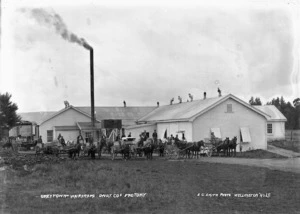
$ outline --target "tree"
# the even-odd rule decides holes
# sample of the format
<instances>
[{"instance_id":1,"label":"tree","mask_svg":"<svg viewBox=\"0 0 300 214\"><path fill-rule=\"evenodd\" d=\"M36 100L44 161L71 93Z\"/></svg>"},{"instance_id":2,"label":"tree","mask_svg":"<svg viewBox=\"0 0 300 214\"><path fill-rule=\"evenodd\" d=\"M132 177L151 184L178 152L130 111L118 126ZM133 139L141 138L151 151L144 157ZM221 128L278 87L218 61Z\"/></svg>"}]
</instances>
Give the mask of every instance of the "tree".
<instances>
[{"instance_id":1,"label":"tree","mask_svg":"<svg viewBox=\"0 0 300 214\"><path fill-rule=\"evenodd\" d=\"M12 95L6 92L5 94L1 94L0 92L0 139L5 136L5 131L7 131L17 124L19 121L20 123L21 117L15 112L19 109L18 108L17 104L13 103L12 104L11 97Z\"/></svg>"},{"instance_id":2,"label":"tree","mask_svg":"<svg viewBox=\"0 0 300 214\"><path fill-rule=\"evenodd\" d=\"M300 98L295 98L297 99L294 99L293 103L295 107L296 107L300 106Z\"/></svg>"},{"instance_id":3,"label":"tree","mask_svg":"<svg viewBox=\"0 0 300 214\"><path fill-rule=\"evenodd\" d=\"M249 104L252 105L262 105L262 103L259 97L257 97L254 99L253 95L249 101Z\"/></svg>"},{"instance_id":4,"label":"tree","mask_svg":"<svg viewBox=\"0 0 300 214\"><path fill-rule=\"evenodd\" d=\"M274 105L287 119L286 126L285 124L286 129L292 130L291 131L291 139L292 141L293 131L300 128L300 118L299 120L300 112L300 99L298 98L293 101L293 105L289 102L286 103L283 97L279 98L278 96L277 98L273 98L272 101L268 102L267 101L267 105Z\"/></svg>"}]
</instances>

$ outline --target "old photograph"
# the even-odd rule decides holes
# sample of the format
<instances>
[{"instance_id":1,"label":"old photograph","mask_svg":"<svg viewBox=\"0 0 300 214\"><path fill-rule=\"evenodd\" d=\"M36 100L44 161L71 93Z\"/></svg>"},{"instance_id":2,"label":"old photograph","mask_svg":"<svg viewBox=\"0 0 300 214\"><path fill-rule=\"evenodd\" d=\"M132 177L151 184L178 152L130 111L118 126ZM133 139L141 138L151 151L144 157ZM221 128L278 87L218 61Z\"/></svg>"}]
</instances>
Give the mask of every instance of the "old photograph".
<instances>
[{"instance_id":1,"label":"old photograph","mask_svg":"<svg viewBox=\"0 0 300 214\"><path fill-rule=\"evenodd\" d=\"M1 0L0 87L0 213L180 213L226 213L230 214L259 213L300 213L300 0L272 0L150 1L43 0Z\"/></svg>"}]
</instances>

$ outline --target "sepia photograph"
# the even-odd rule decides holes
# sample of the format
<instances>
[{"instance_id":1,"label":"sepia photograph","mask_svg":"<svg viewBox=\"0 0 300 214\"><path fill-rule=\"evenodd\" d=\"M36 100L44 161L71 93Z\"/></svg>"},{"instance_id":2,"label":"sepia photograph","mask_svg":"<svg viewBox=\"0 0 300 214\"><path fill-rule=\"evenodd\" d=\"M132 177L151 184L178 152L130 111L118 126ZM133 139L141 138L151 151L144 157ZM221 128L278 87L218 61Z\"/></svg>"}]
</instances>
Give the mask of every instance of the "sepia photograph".
<instances>
[{"instance_id":1,"label":"sepia photograph","mask_svg":"<svg viewBox=\"0 0 300 214\"><path fill-rule=\"evenodd\" d=\"M0 0L0 214L71 213L136 213L158 213L251 214L255 213L286 214L300 213L300 13L300 0L197 0L154 1L148 0L85 0Z\"/></svg>"}]
</instances>

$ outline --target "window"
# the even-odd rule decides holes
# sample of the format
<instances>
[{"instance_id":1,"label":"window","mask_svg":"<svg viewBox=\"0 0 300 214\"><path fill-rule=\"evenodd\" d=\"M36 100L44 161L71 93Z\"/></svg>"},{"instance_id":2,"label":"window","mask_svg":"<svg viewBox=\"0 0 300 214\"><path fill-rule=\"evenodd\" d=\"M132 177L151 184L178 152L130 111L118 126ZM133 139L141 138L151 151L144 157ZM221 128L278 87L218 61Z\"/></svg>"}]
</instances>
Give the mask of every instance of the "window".
<instances>
[{"instance_id":1,"label":"window","mask_svg":"<svg viewBox=\"0 0 300 214\"><path fill-rule=\"evenodd\" d=\"M227 104L227 113L232 113L233 112L232 109L232 104Z\"/></svg>"},{"instance_id":2,"label":"window","mask_svg":"<svg viewBox=\"0 0 300 214\"><path fill-rule=\"evenodd\" d=\"M88 142L89 142L89 138L92 137L92 132L85 132L85 141Z\"/></svg>"},{"instance_id":3,"label":"window","mask_svg":"<svg viewBox=\"0 0 300 214\"><path fill-rule=\"evenodd\" d=\"M47 130L47 142L52 142L53 140L53 130Z\"/></svg>"},{"instance_id":4,"label":"window","mask_svg":"<svg viewBox=\"0 0 300 214\"><path fill-rule=\"evenodd\" d=\"M92 133L91 132L87 132L85 133L86 137L87 138L88 138L92 136Z\"/></svg>"},{"instance_id":5,"label":"window","mask_svg":"<svg viewBox=\"0 0 300 214\"><path fill-rule=\"evenodd\" d=\"M272 124L267 124L267 132L268 134L272 134Z\"/></svg>"}]
</instances>

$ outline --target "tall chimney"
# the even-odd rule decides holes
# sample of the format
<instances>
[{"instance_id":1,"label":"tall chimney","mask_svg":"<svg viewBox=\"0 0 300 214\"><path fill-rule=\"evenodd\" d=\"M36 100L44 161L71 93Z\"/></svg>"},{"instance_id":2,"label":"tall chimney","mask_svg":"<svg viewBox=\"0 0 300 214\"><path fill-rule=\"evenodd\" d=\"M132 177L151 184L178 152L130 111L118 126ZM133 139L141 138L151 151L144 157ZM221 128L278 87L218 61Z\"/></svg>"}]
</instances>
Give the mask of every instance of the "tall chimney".
<instances>
[{"instance_id":1,"label":"tall chimney","mask_svg":"<svg viewBox=\"0 0 300 214\"><path fill-rule=\"evenodd\" d=\"M95 123L95 117L94 94L94 64L93 49L82 37L81 39L81 43L83 46L85 48L90 51L90 83L91 101L91 117L92 127L94 131ZM93 138L95 137L93 131Z\"/></svg>"},{"instance_id":2,"label":"tall chimney","mask_svg":"<svg viewBox=\"0 0 300 214\"><path fill-rule=\"evenodd\" d=\"M203 98L205 101L206 97L206 92L204 92L204 96Z\"/></svg>"},{"instance_id":3,"label":"tall chimney","mask_svg":"<svg viewBox=\"0 0 300 214\"><path fill-rule=\"evenodd\" d=\"M90 47L90 79L91 101L91 108L92 124L93 129L95 126L95 112L94 107L95 109L94 102L94 61L93 52L93 48Z\"/></svg>"}]
</instances>

